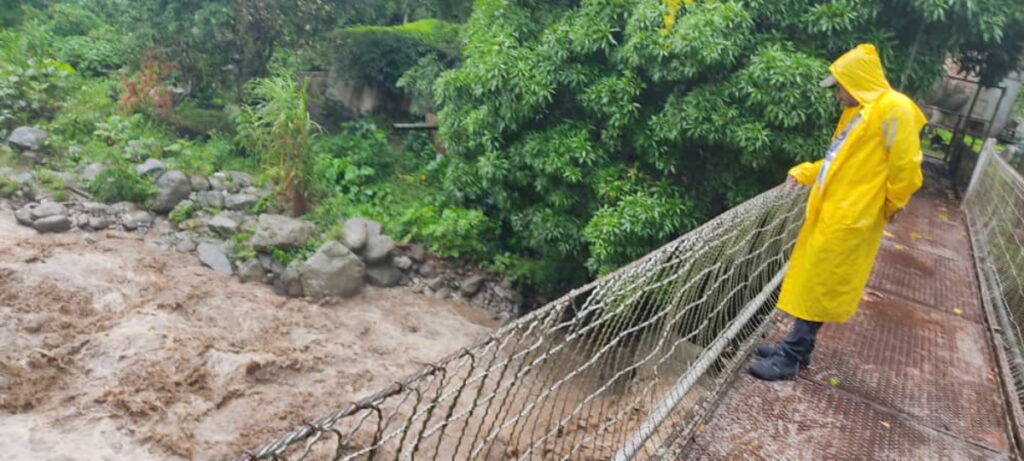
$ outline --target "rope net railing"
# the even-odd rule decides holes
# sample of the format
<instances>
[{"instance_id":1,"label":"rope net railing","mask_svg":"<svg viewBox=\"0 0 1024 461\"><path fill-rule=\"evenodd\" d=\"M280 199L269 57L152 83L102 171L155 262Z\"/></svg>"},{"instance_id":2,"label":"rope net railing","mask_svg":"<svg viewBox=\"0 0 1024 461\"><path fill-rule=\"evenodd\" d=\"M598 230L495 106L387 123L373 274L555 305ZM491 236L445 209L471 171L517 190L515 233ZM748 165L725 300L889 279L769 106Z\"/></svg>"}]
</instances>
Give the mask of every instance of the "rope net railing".
<instances>
[{"instance_id":1,"label":"rope net railing","mask_svg":"<svg viewBox=\"0 0 1024 461\"><path fill-rule=\"evenodd\" d=\"M1007 381L1013 409L1018 415L1018 432L1023 421L1019 420L1024 402L1024 336L1021 328L1024 323L1024 178L1004 159L995 152L994 145L990 140L983 149L962 205L968 224L980 283L982 298L994 327L996 343L1000 346L1007 365Z\"/></svg>"},{"instance_id":2,"label":"rope net railing","mask_svg":"<svg viewBox=\"0 0 1024 461\"><path fill-rule=\"evenodd\" d=\"M767 324L792 245L802 222L806 191L782 185L744 203L639 260L574 291L500 329L484 341L463 350L378 393L297 428L278 439L244 455L243 459L409 460L414 459L451 460L648 459L662 457L674 442L693 432Z\"/></svg>"}]
</instances>

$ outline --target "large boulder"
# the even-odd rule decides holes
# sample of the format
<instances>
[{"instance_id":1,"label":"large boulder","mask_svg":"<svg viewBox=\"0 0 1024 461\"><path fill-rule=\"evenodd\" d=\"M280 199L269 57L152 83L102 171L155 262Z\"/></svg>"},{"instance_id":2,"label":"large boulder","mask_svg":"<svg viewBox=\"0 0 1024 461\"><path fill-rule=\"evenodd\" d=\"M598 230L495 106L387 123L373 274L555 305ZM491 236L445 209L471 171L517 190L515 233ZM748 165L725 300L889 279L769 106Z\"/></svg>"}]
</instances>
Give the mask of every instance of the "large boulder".
<instances>
[{"instance_id":1,"label":"large boulder","mask_svg":"<svg viewBox=\"0 0 1024 461\"><path fill-rule=\"evenodd\" d=\"M67 216L62 214L57 214L38 219L33 223L33 227L40 233L51 233L64 232L70 230L71 226L71 222Z\"/></svg>"},{"instance_id":2,"label":"large boulder","mask_svg":"<svg viewBox=\"0 0 1024 461\"><path fill-rule=\"evenodd\" d=\"M411 269L413 262L409 257L405 256L401 256L394 258L394 266L403 271Z\"/></svg>"},{"instance_id":3,"label":"large boulder","mask_svg":"<svg viewBox=\"0 0 1024 461\"><path fill-rule=\"evenodd\" d=\"M282 263L270 255L262 253L257 255L257 257L264 271L272 273L276 277L280 276L286 268Z\"/></svg>"},{"instance_id":4,"label":"large boulder","mask_svg":"<svg viewBox=\"0 0 1024 461\"><path fill-rule=\"evenodd\" d=\"M462 295L466 297L470 297L476 294L480 289L486 278L480 275L472 275L461 282L459 286L459 290Z\"/></svg>"},{"instance_id":5,"label":"large boulder","mask_svg":"<svg viewBox=\"0 0 1024 461\"><path fill-rule=\"evenodd\" d=\"M48 136L48 132L32 127L23 126L15 129L8 138L7 142L11 146L22 151L35 150L41 147Z\"/></svg>"},{"instance_id":6,"label":"large boulder","mask_svg":"<svg viewBox=\"0 0 1024 461\"><path fill-rule=\"evenodd\" d=\"M203 191L194 192L195 197L194 200L199 207L203 208L218 208L216 209L224 208L225 202L225 196L222 191L214 190L207 190Z\"/></svg>"},{"instance_id":7,"label":"large boulder","mask_svg":"<svg viewBox=\"0 0 1024 461\"><path fill-rule=\"evenodd\" d=\"M53 216L66 214L66 210L65 207L55 202L44 202L31 209L31 215L33 220L36 220Z\"/></svg>"},{"instance_id":8,"label":"large boulder","mask_svg":"<svg viewBox=\"0 0 1024 461\"><path fill-rule=\"evenodd\" d=\"M29 227L33 226L34 220L32 214L32 210L38 205L34 204L29 204L22 207L15 211L15 217L18 224Z\"/></svg>"},{"instance_id":9,"label":"large boulder","mask_svg":"<svg viewBox=\"0 0 1024 461\"><path fill-rule=\"evenodd\" d=\"M189 177L191 183L193 191L207 191L211 189L211 185L209 181L205 176L199 175L193 175Z\"/></svg>"},{"instance_id":10,"label":"large boulder","mask_svg":"<svg viewBox=\"0 0 1024 461\"><path fill-rule=\"evenodd\" d=\"M259 200L259 197L252 194L240 193L238 194L231 194L226 197L224 203L225 207L232 210L245 210L256 204Z\"/></svg>"},{"instance_id":11,"label":"large boulder","mask_svg":"<svg viewBox=\"0 0 1024 461\"><path fill-rule=\"evenodd\" d=\"M152 210L159 213L166 213L171 211L180 202L188 198L192 191L191 181L187 175L180 171L176 170L171 170L161 175L156 181L157 193L151 205Z\"/></svg>"},{"instance_id":12,"label":"large boulder","mask_svg":"<svg viewBox=\"0 0 1024 461\"><path fill-rule=\"evenodd\" d=\"M402 279L402 272L397 268L389 264L379 264L367 267L366 272L366 280L372 285L385 288L392 287L399 285Z\"/></svg>"},{"instance_id":13,"label":"large boulder","mask_svg":"<svg viewBox=\"0 0 1024 461\"><path fill-rule=\"evenodd\" d=\"M238 274L240 281L244 283L261 282L263 281L266 275L261 263L255 257L242 263L238 268Z\"/></svg>"},{"instance_id":14,"label":"large boulder","mask_svg":"<svg viewBox=\"0 0 1024 461\"><path fill-rule=\"evenodd\" d=\"M336 241L331 241L322 246L318 251L298 268L305 296L314 297L340 296L347 297L355 296L363 289L366 272L365 265L348 248Z\"/></svg>"},{"instance_id":15,"label":"large boulder","mask_svg":"<svg viewBox=\"0 0 1024 461\"><path fill-rule=\"evenodd\" d=\"M166 171L166 168L164 164L158 160L152 158L148 158L141 164L136 166L136 172L139 176L158 175Z\"/></svg>"},{"instance_id":16,"label":"large boulder","mask_svg":"<svg viewBox=\"0 0 1024 461\"><path fill-rule=\"evenodd\" d=\"M250 175L246 173L238 171L227 171L226 173L231 179L235 183L241 188L252 187L255 183L254 178Z\"/></svg>"},{"instance_id":17,"label":"large boulder","mask_svg":"<svg viewBox=\"0 0 1024 461\"><path fill-rule=\"evenodd\" d=\"M240 189L240 185L232 176L227 173L221 172L217 172L210 176L208 180L213 190L224 191L233 193L238 191Z\"/></svg>"},{"instance_id":18,"label":"large boulder","mask_svg":"<svg viewBox=\"0 0 1024 461\"><path fill-rule=\"evenodd\" d=\"M83 202L82 205L83 211L92 216L107 216L113 213L111 206L102 203L96 202Z\"/></svg>"},{"instance_id":19,"label":"large boulder","mask_svg":"<svg viewBox=\"0 0 1024 461\"><path fill-rule=\"evenodd\" d=\"M206 223L207 227L219 234L223 236L230 236L239 232L239 223L228 214L222 212L211 218Z\"/></svg>"},{"instance_id":20,"label":"large boulder","mask_svg":"<svg viewBox=\"0 0 1024 461\"><path fill-rule=\"evenodd\" d=\"M344 233L342 238L342 242L345 246L354 251L359 251L363 249L369 239L380 235L382 231L382 226L378 223L374 221L361 218L349 218L344 223Z\"/></svg>"},{"instance_id":21,"label":"large boulder","mask_svg":"<svg viewBox=\"0 0 1024 461\"><path fill-rule=\"evenodd\" d=\"M309 222L280 215L262 214L259 218L256 232L251 241L254 248L260 250L275 248L296 248L301 247L317 233L315 226Z\"/></svg>"},{"instance_id":22,"label":"large boulder","mask_svg":"<svg viewBox=\"0 0 1024 461\"><path fill-rule=\"evenodd\" d=\"M114 224L113 220L108 216L89 216L88 219L87 227L94 230L101 230L106 229Z\"/></svg>"},{"instance_id":23,"label":"large boulder","mask_svg":"<svg viewBox=\"0 0 1024 461\"><path fill-rule=\"evenodd\" d=\"M419 267L418 273L422 276L427 278L431 278L435 277L438 273L437 268L433 264L427 263Z\"/></svg>"},{"instance_id":24,"label":"large boulder","mask_svg":"<svg viewBox=\"0 0 1024 461\"><path fill-rule=\"evenodd\" d=\"M304 264L300 261L292 261L284 270L280 275L278 279L275 283L275 288L279 287L282 294L291 297L300 297L304 295L303 290L303 285L300 272Z\"/></svg>"},{"instance_id":25,"label":"large boulder","mask_svg":"<svg viewBox=\"0 0 1024 461\"><path fill-rule=\"evenodd\" d=\"M27 150L22 152L20 157L22 165L26 165L30 166L35 165L39 163L43 160L42 155L38 152L30 150Z\"/></svg>"},{"instance_id":26,"label":"large boulder","mask_svg":"<svg viewBox=\"0 0 1024 461\"><path fill-rule=\"evenodd\" d=\"M0 177L4 182L8 182L19 186L30 185L36 179L33 170L26 168L18 168L4 167L0 166ZM0 147L4 146L0 143Z\"/></svg>"},{"instance_id":27,"label":"large boulder","mask_svg":"<svg viewBox=\"0 0 1024 461\"><path fill-rule=\"evenodd\" d=\"M203 242L198 245L197 250L198 257L203 264L220 274L229 275L233 275L233 269L230 261L227 256L224 244L219 243Z\"/></svg>"},{"instance_id":28,"label":"large boulder","mask_svg":"<svg viewBox=\"0 0 1024 461\"><path fill-rule=\"evenodd\" d=\"M122 225L126 230L133 231L142 228L150 228L153 222L153 216L149 213L143 210L135 210L122 215Z\"/></svg>"},{"instance_id":29,"label":"large boulder","mask_svg":"<svg viewBox=\"0 0 1024 461\"><path fill-rule=\"evenodd\" d=\"M425 247L423 245L414 243L409 245L409 256L416 262L420 263L424 262L427 256L427 252Z\"/></svg>"},{"instance_id":30,"label":"large boulder","mask_svg":"<svg viewBox=\"0 0 1024 461\"><path fill-rule=\"evenodd\" d=\"M382 235L370 237L367 242L365 247L362 252L363 258L368 264L375 264L383 261L387 259L391 252L396 246L394 241L390 236Z\"/></svg>"},{"instance_id":31,"label":"large boulder","mask_svg":"<svg viewBox=\"0 0 1024 461\"><path fill-rule=\"evenodd\" d=\"M111 213L121 215L133 212L139 210L138 206L132 202L122 201L111 204L109 209Z\"/></svg>"},{"instance_id":32,"label":"large boulder","mask_svg":"<svg viewBox=\"0 0 1024 461\"><path fill-rule=\"evenodd\" d=\"M187 235L180 236L175 246L176 250L183 253L189 253L194 251L197 249L197 245L195 241L191 236L186 234Z\"/></svg>"}]
</instances>

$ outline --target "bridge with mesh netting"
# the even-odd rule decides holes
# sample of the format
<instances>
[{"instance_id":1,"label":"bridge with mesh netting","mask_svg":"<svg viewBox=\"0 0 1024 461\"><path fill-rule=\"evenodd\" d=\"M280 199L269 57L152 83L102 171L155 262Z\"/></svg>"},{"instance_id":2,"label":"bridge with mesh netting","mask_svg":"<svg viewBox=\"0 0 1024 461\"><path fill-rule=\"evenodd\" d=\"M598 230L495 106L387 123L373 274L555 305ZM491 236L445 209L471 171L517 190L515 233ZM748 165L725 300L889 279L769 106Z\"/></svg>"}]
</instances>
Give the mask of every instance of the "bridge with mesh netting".
<instances>
[{"instance_id":1,"label":"bridge with mesh netting","mask_svg":"<svg viewBox=\"0 0 1024 461\"><path fill-rule=\"evenodd\" d=\"M890 224L857 316L848 323L823 328L813 364L793 381L763 383L743 373L753 345L782 335L786 319L773 307L800 224L807 191L782 186L760 195L631 264L576 290L499 330L487 338L367 398L298 427L278 439L244 454L241 459L431 460L764 459L1015 459L1018 455L1024 376L1020 325L1024 317L1024 179L989 147L984 152L962 203L933 173L902 216Z\"/></svg>"}]
</instances>

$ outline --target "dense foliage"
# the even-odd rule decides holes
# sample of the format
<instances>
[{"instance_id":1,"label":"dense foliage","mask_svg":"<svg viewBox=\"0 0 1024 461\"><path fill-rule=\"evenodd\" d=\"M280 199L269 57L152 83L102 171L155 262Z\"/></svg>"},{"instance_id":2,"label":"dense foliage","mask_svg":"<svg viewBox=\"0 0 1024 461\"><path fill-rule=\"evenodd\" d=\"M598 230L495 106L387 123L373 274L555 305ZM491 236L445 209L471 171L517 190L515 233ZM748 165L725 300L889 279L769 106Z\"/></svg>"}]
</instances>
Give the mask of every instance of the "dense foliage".
<instances>
[{"instance_id":1,"label":"dense foliage","mask_svg":"<svg viewBox=\"0 0 1024 461\"><path fill-rule=\"evenodd\" d=\"M297 70L326 69L331 65L322 58L335 52L331 32L337 28L358 25L397 25L428 18L459 20L468 15L471 0L112 0L88 0L88 4L121 30L133 45L136 58L147 51L157 51L176 66L173 84L203 98L240 97L249 79L267 76L272 62L279 61Z\"/></svg>"},{"instance_id":2,"label":"dense foliage","mask_svg":"<svg viewBox=\"0 0 1024 461\"><path fill-rule=\"evenodd\" d=\"M787 166L820 155L838 111L831 95L814 85L825 75L828 61L861 41L879 45L893 82L909 92L924 90L939 76L947 53L963 62L994 61L998 53L978 54L978 49L1014 49L1022 22L1021 10L1010 1L902 2L761 0L718 2L607 0L538 2L527 0L480 0L463 32L465 46L462 67L443 76L437 84L442 133L452 158L444 185L466 205L485 212L491 226L499 227L504 259L539 281L561 282L563 288L587 277L583 264L594 274L607 272L727 208L780 181ZM1019 63L1019 51L1001 55L1010 63Z\"/></svg>"},{"instance_id":3,"label":"dense foliage","mask_svg":"<svg viewBox=\"0 0 1024 461\"><path fill-rule=\"evenodd\" d=\"M331 65L335 72L355 82L376 84L394 92L398 91L397 83L403 74L425 58L438 62L446 68L454 64L459 53L458 44L458 28L452 24L432 19L427 19L411 23L395 26L359 26L340 29L332 33L335 43Z\"/></svg>"},{"instance_id":4,"label":"dense foliage","mask_svg":"<svg viewBox=\"0 0 1024 461\"><path fill-rule=\"evenodd\" d=\"M104 172L83 186L103 201L144 201L154 193L152 178L135 175L134 166L150 157L191 174L240 169L279 186L278 204L261 202L256 208L301 213L335 235L340 217L362 216L381 221L389 234L426 243L436 255L481 263L547 293L556 293L623 264L776 183L790 164L819 156L838 110L829 91L815 88L831 59L860 41L877 43L894 85L915 94L929 89L949 56L993 82L1020 64L1024 17L1015 0L908 0L903 2L762 0L708 1L676 0L118 0L0 1L0 136L19 125L34 124L50 132L45 166L37 168L42 186L61 192L64 180L45 169L80 170L102 163ZM383 88L412 105L402 121L438 111L446 152L439 153L428 132L398 133L383 128L395 121L384 117L315 127L306 112L305 71L324 71ZM183 223L195 210L177 209L173 220Z\"/></svg>"}]
</instances>

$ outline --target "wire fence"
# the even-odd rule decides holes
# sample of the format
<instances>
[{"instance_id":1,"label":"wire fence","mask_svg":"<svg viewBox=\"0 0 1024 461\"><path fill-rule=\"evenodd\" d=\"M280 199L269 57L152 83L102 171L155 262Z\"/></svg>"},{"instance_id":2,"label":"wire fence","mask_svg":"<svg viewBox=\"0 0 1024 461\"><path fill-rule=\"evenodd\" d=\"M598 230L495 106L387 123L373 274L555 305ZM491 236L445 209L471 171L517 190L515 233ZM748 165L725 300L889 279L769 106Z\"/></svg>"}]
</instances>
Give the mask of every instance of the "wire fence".
<instances>
[{"instance_id":1,"label":"wire fence","mask_svg":"<svg viewBox=\"0 0 1024 461\"><path fill-rule=\"evenodd\" d=\"M995 152L994 143L990 140L983 149L962 204L969 226L983 300L996 333L994 337L1001 349L999 356L1006 365L1008 390L1019 436L1024 418L1021 408L1024 403L1024 346L1021 326L1024 325L1024 179L1008 162Z\"/></svg>"},{"instance_id":2,"label":"wire fence","mask_svg":"<svg viewBox=\"0 0 1024 461\"><path fill-rule=\"evenodd\" d=\"M297 428L281 438L245 454L243 459L393 460L420 459L446 460L655 459L662 457L673 442L692 433L767 325L787 260L802 221L807 191L781 186L744 203L647 256L574 291L494 333L483 342L463 350L366 399Z\"/></svg>"}]
</instances>

